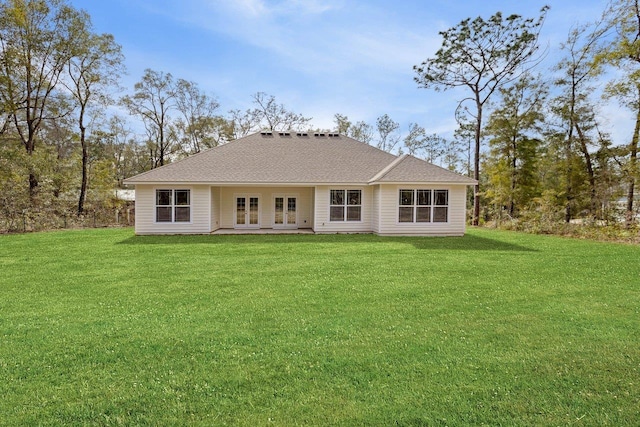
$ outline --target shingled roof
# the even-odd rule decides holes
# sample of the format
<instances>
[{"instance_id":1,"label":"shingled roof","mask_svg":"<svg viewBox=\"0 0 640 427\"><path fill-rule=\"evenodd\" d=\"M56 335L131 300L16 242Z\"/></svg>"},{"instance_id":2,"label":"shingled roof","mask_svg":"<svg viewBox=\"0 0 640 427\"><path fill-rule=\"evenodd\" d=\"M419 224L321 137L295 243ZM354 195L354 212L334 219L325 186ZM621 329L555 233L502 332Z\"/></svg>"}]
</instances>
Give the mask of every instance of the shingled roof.
<instances>
[{"instance_id":1,"label":"shingled roof","mask_svg":"<svg viewBox=\"0 0 640 427\"><path fill-rule=\"evenodd\" d=\"M298 184L372 184L378 182L427 182L472 184L476 181L410 156L399 157L348 137L333 133L259 132L202 152L184 159L124 180L126 184L182 183L231 184Z\"/></svg>"}]
</instances>

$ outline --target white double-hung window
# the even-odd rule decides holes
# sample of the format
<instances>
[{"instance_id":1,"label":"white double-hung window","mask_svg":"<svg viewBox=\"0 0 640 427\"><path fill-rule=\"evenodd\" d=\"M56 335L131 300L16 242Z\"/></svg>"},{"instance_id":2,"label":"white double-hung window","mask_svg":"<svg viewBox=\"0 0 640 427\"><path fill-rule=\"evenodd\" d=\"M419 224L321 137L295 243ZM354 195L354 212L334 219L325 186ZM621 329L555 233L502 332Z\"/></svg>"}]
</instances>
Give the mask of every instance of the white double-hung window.
<instances>
[{"instance_id":1,"label":"white double-hung window","mask_svg":"<svg viewBox=\"0 0 640 427\"><path fill-rule=\"evenodd\" d=\"M190 211L191 206L190 199L190 189L156 189L156 222L191 222Z\"/></svg>"},{"instance_id":2,"label":"white double-hung window","mask_svg":"<svg viewBox=\"0 0 640 427\"><path fill-rule=\"evenodd\" d=\"M332 189L330 192L330 221L361 221L362 205L362 191L353 189L341 190Z\"/></svg>"},{"instance_id":3,"label":"white double-hung window","mask_svg":"<svg viewBox=\"0 0 640 427\"><path fill-rule=\"evenodd\" d=\"M448 190L416 189L399 189L398 222L403 223L440 223L448 221Z\"/></svg>"}]
</instances>

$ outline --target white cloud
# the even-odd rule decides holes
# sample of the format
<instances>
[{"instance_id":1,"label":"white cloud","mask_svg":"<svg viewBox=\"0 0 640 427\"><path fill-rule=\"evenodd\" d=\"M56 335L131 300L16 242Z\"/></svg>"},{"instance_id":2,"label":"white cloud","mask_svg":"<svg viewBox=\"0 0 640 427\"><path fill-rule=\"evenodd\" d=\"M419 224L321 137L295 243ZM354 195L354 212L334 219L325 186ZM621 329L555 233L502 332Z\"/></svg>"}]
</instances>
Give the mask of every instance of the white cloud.
<instances>
[{"instance_id":1,"label":"white cloud","mask_svg":"<svg viewBox=\"0 0 640 427\"><path fill-rule=\"evenodd\" d=\"M335 2L323 0L287 0L280 3L275 9L283 14L294 15L298 14L313 15L322 14L329 11L341 8L343 4L342 2Z\"/></svg>"},{"instance_id":2,"label":"white cloud","mask_svg":"<svg viewBox=\"0 0 640 427\"><path fill-rule=\"evenodd\" d=\"M258 17L266 15L268 10L265 4L262 0L236 0L227 2L230 6L235 8L243 14L243 15L253 17Z\"/></svg>"},{"instance_id":3,"label":"white cloud","mask_svg":"<svg viewBox=\"0 0 640 427\"><path fill-rule=\"evenodd\" d=\"M372 8L361 8L347 7L342 1L286 0L278 2L267 2L263 0L219 1L192 0L182 4L180 8L166 9L164 13L191 25L195 25L207 31L223 34L245 44L263 49L266 53L280 57L284 65L304 73L315 74L337 74L364 67L376 67L376 72L394 69L410 72L410 66L435 51L437 35L427 37L404 27L404 23L390 21L382 11Z\"/></svg>"},{"instance_id":4,"label":"white cloud","mask_svg":"<svg viewBox=\"0 0 640 427\"><path fill-rule=\"evenodd\" d=\"M284 0L278 1L252 0L218 1L213 2L216 8L227 8L238 11L245 18L250 18L257 17L261 18L270 17L294 17L302 15L320 15L329 11L342 8L342 2L338 1L334 2L325 0ZM191 3L204 7L210 6L211 2L200 0L196 0Z\"/></svg>"}]
</instances>

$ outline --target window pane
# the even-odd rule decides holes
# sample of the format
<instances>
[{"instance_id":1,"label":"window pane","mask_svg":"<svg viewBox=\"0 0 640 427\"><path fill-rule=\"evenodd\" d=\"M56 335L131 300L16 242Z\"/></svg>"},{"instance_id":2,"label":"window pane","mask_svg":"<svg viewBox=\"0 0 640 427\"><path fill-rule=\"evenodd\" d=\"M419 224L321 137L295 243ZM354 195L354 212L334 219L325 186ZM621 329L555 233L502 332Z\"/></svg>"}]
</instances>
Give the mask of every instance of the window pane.
<instances>
[{"instance_id":1,"label":"window pane","mask_svg":"<svg viewBox=\"0 0 640 427\"><path fill-rule=\"evenodd\" d=\"M431 190L417 190L417 205L419 205L426 206L431 205Z\"/></svg>"},{"instance_id":2,"label":"window pane","mask_svg":"<svg viewBox=\"0 0 640 427\"><path fill-rule=\"evenodd\" d=\"M347 209L347 221L360 221L361 219L361 207L359 206L348 206Z\"/></svg>"},{"instance_id":3,"label":"window pane","mask_svg":"<svg viewBox=\"0 0 640 427\"><path fill-rule=\"evenodd\" d=\"M172 220L172 208L170 207L156 207L156 221L159 222L171 222Z\"/></svg>"},{"instance_id":4,"label":"window pane","mask_svg":"<svg viewBox=\"0 0 640 427\"><path fill-rule=\"evenodd\" d=\"M297 199L295 198L288 198L288 203L287 201L288 206L287 217L287 224L292 225L296 224L296 209Z\"/></svg>"},{"instance_id":5,"label":"window pane","mask_svg":"<svg viewBox=\"0 0 640 427\"><path fill-rule=\"evenodd\" d=\"M435 205L444 206L448 205L448 190L434 190Z\"/></svg>"},{"instance_id":6,"label":"window pane","mask_svg":"<svg viewBox=\"0 0 640 427\"><path fill-rule=\"evenodd\" d=\"M417 207L416 210L416 222L430 222L431 220L431 208L429 207Z\"/></svg>"},{"instance_id":7,"label":"window pane","mask_svg":"<svg viewBox=\"0 0 640 427\"><path fill-rule=\"evenodd\" d=\"M246 221L245 222L246 218L245 211L242 211L238 209L236 213L236 224L239 225L245 225Z\"/></svg>"},{"instance_id":8,"label":"window pane","mask_svg":"<svg viewBox=\"0 0 640 427\"><path fill-rule=\"evenodd\" d=\"M156 190L156 205L166 206L172 204L172 190Z\"/></svg>"},{"instance_id":9,"label":"window pane","mask_svg":"<svg viewBox=\"0 0 640 427\"><path fill-rule=\"evenodd\" d=\"M400 207L399 210L399 222L413 222L413 208L411 207Z\"/></svg>"},{"instance_id":10,"label":"window pane","mask_svg":"<svg viewBox=\"0 0 640 427\"><path fill-rule=\"evenodd\" d=\"M433 222L447 222L448 208L446 207L434 207L434 215Z\"/></svg>"},{"instance_id":11,"label":"window pane","mask_svg":"<svg viewBox=\"0 0 640 427\"><path fill-rule=\"evenodd\" d=\"M343 190L331 190L331 205L344 205L344 199L345 191Z\"/></svg>"},{"instance_id":12,"label":"window pane","mask_svg":"<svg viewBox=\"0 0 640 427\"><path fill-rule=\"evenodd\" d=\"M237 206L237 209L240 210L244 211L245 209L246 199L243 197L239 197L236 202Z\"/></svg>"},{"instance_id":13,"label":"window pane","mask_svg":"<svg viewBox=\"0 0 640 427\"><path fill-rule=\"evenodd\" d=\"M256 197L251 197L249 200L249 224L252 225L257 225L259 222L259 199Z\"/></svg>"},{"instance_id":14,"label":"window pane","mask_svg":"<svg viewBox=\"0 0 640 427\"><path fill-rule=\"evenodd\" d=\"M275 200L275 224L280 224L280 225L284 223L284 198L278 196Z\"/></svg>"},{"instance_id":15,"label":"window pane","mask_svg":"<svg viewBox=\"0 0 640 427\"><path fill-rule=\"evenodd\" d=\"M361 190L350 190L347 192L347 196L348 204L351 205L361 205Z\"/></svg>"},{"instance_id":16,"label":"window pane","mask_svg":"<svg viewBox=\"0 0 640 427\"><path fill-rule=\"evenodd\" d=\"M175 210L175 221L178 222L189 222L190 220L190 207L176 207Z\"/></svg>"},{"instance_id":17,"label":"window pane","mask_svg":"<svg viewBox=\"0 0 640 427\"><path fill-rule=\"evenodd\" d=\"M190 205L190 190L175 190L175 204L178 205Z\"/></svg>"},{"instance_id":18,"label":"window pane","mask_svg":"<svg viewBox=\"0 0 640 427\"><path fill-rule=\"evenodd\" d=\"M400 190L399 195L399 204L402 205L408 205L410 206L414 204L414 191L412 190Z\"/></svg>"},{"instance_id":19,"label":"window pane","mask_svg":"<svg viewBox=\"0 0 640 427\"><path fill-rule=\"evenodd\" d=\"M330 221L344 221L344 207L340 206L332 206L330 209Z\"/></svg>"},{"instance_id":20,"label":"window pane","mask_svg":"<svg viewBox=\"0 0 640 427\"><path fill-rule=\"evenodd\" d=\"M236 200L236 224L241 225L247 224L246 223L246 199L243 197L237 197Z\"/></svg>"}]
</instances>

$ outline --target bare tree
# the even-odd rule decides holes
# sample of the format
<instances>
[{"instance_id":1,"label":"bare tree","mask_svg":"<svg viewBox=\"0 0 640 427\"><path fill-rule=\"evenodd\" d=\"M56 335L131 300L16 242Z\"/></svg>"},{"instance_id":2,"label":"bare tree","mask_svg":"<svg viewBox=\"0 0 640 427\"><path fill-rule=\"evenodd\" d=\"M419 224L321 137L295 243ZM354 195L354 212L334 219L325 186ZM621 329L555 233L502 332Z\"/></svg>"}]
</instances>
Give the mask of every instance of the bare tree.
<instances>
[{"instance_id":1,"label":"bare tree","mask_svg":"<svg viewBox=\"0 0 640 427\"><path fill-rule=\"evenodd\" d=\"M337 126L337 129L339 133L350 137L362 142L369 144L371 144L374 138L374 131L371 125L370 125L364 121L359 121L354 123L349 120L347 116L338 113L334 115L334 120Z\"/></svg>"},{"instance_id":2,"label":"bare tree","mask_svg":"<svg viewBox=\"0 0 640 427\"><path fill-rule=\"evenodd\" d=\"M65 85L71 93L76 103L78 112L77 121L79 130L82 155L82 175L77 210L78 215L83 214L88 182L89 145L86 133L87 129L86 116L92 104L105 106L110 102L109 89L117 85L117 81L123 69L123 57L120 46L115 42L113 36L109 34L97 35L91 32L91 25L89 17L85 14L85 25L83 29L78 31L75 40L74 54L70 59L67 65L67 74L69 78Z\"/></svg>"},{"instance_id":3,"label":"bare tree","mask_svg":"<svg viewBox=\"0 0 640 427\"><path fill-rule=\"evenodd\" d=\"M238 109L229 111L228 125L230 128L230 134L232 135L232 139L237 139L248 135L260 129L261 122L261 118L257 111L249 109L244 112Z\"/></svg>"},{"instance_id":4,"label":"bare tree","mask_svg":"<svg viewBox=\"0 0 640 427\"><path fill-rule=\"evenodd\" d=\"M201 91L196 83L180 79L176 82L175 91L175 101L176 107L182 116L182 119L176 124L183 134L183 138L187 147L186 151L190 153L198 153L204 148L209 148L218 145L220 138L216 138L217 123L215 113L219 106L218 102L211 96Z\"/></svg>"},{"instance_id":5,"label":"bare tree","mask_svg":"<svg viewBox=\"0 0 640 427\"><path fill-rule=\"evenodd\" d=\"M129 110L130 114L139 116L143 121L147 135L147 143L152 161L152 167L163 166L175 147L177 138L175 132L171 127L170 111L175 109L175 87L173 76L169 73L158 72L147 68L141 80L135 84L133 97L128 95L121 99L121 103Z\"/></svg>"},{"instance_id":6,"label":"bare tree","mask_svg":"<svg viewBox=\"0 0 640 427\"><path fill-rule=\"evenodd\" d=\"M258 92L252 96L253 102L257 107L252 111L255 116L260 118L261 123L268 129L272 131L297 130L301 130L307 126L312 119L291 111L286 108L283 104L278 104L274 96L262 92Z\"/></svg>"},{"instance_id":7,"label":"bare tree","mask_svg":"<svg viewBox=\"0 0 640 427\"><path fill-rule=\"evenodd\" d=\"M377 147L384 151L391 152L401 140L401 137L398 131L400 126L398 122L393 121L387 114L385 114L377 118L376 123L376 128L378 132L378 142Z\"/></svg>"}]
</instances>

